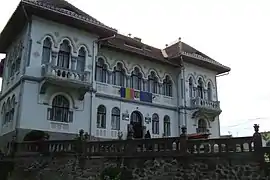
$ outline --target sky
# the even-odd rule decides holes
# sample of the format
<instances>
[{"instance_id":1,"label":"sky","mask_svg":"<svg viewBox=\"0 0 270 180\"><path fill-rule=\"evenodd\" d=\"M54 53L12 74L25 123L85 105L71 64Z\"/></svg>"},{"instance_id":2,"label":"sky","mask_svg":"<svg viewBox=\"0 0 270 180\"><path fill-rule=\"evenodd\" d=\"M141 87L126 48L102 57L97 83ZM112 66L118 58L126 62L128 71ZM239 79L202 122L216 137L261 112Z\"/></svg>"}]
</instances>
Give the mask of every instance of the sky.
<instances>
[{"instance_id":1,"label":"sky","mask_svg":"<svg viewBox=\"0 0 270 180\"><path fill-rule=\"evenodd\" d=\"M270 116L269 111L270 93L270 86L267 81L267 72L270 64L268 55L270 38L270 0L173 0L108 0L67 0L72 4L109 26L115 28L121 33L126 35L130 33L133 36L140 37L142 42L159 48L163 48L168 44L176 40L180 37L185 42L223 64L228 66L232 69L229 75L223 76L218 78L218 96L221 103L222 112L220 116L222 134L231 134L235 136L248 136L253 134L253 124L256 123L260 125L260 131L270 131ZM0 32L3 29L19 2L19 0L9 0L0 6Z\"/></svg>"}]
</instances>

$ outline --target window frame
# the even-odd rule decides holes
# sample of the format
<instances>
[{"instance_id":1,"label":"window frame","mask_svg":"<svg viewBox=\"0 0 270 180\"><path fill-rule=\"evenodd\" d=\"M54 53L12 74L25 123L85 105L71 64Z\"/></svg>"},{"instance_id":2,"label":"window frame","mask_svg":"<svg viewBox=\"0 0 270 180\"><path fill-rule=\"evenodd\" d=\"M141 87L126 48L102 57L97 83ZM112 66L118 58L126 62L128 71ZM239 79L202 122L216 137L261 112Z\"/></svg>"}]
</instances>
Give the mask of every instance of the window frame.
<instances>
[{"instance_id":1,"label":"window frame","mask_svg":"<svg viewBox=\"0 0 270 180\"><path fill-rule=\"evenodd\" d=\"M111 118L111 129L114 130L120 130L120 118L121 116L120 117L121 112L120 114L120 109L118 107L114 107L113 109L112 107Z\"/></svg>"},{"instance_id":2,"label":"window frame","mask_svg":"<svg viewBox=\"0 0 270 180\"><path fill-rule=\"evenodd\" d=\"M99 105L97 109L97 118L96 127L100 129L106 129L106 107L103 105ZM101 111L101 107L102 109L104 111Z\"/></svg>"}]
</instances>

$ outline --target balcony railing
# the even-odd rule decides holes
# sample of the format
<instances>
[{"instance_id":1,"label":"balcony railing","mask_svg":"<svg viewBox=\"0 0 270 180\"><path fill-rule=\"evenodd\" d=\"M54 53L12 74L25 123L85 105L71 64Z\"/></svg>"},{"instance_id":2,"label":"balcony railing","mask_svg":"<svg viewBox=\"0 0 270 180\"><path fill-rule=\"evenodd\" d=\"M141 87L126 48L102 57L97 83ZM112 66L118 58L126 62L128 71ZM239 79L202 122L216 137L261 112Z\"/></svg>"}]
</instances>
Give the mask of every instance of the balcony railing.
<instances>
[{"instance_id":1,"label":"balcony railing","mask_svg":"<svg viewBox=\"0 0 270 180\"><path fill-rule=\"evenodd\" d=\"M68 80L72 81L83 82L87 83L90 82L90 73L88 72L80 72L78 71L65 68L56 66L49 64L45 64L45 65L42 70L42 75L47 77L59 79L64 80Z\"/></svg>"},{"instance_id":2,"label":"balcony railing","mask_svg":"<svg viewBox=\"0 0 270 180\"><path fill-rule=\"evenodd\" d=\"M209 129L205 128L197 128L196 131L198 133L209 133Z\"/></svg>"},{"instance_id":3,"label":"balcony railing","mask_svg":"<svg viewBox=\"0 0 270 180\"><path fill-rule=\"evenodd\" d=\"M213 110L217 110L220 111L220 102L218 101L213 101L205 99L203 99L198 97L191 100L191 107L194 108L201 108Z\"/></svg>"}]
</instances>

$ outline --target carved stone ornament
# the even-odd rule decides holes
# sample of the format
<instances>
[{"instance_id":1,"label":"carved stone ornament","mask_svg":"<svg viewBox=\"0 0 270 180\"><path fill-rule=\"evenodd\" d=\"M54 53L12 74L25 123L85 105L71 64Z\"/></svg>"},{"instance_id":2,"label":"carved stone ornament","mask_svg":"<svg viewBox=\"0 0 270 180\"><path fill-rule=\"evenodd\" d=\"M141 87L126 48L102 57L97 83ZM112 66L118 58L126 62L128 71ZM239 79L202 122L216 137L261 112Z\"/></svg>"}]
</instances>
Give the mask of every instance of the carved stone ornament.
<instances>
[{"instance_id":1,"label":"carved stone ornament","mask_svg":"<svg viewBox=\"0 0 270 180\"><path fill-rule=\"evenodd\" d=\"M57 38L58 36L59 38L60 34L59 32L55 32L54 34Z\"/></svg>"},{"instance_id":2,"label":"carved stone ornament","mask_svg":"<svg viewBox=\"0 0 270 180\"><path fill-rule=\"evenodd\" d=\"M37 51L33 53L33 56L36 58L40 56L40 53Z\"/></svg>"}]
</instances>

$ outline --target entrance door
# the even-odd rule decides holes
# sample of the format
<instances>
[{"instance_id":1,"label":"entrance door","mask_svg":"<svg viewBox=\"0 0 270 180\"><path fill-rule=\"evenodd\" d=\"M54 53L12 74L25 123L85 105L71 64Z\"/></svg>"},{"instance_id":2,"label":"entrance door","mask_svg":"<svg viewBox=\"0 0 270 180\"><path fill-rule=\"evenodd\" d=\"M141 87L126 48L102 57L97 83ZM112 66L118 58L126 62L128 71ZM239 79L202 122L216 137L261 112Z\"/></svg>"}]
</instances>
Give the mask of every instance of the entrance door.
<instances>
[{"instance_id":1,"label":"entrance door","mask_svg":"<svg viewBox=\"0 0 270 180\"><path fill-rule=\"evenodd\" d=\"M134 111L133 113L132 111L130 124L134 125L133 126L134 131L133 138L143 138L143 134L142 119L143 118L141 113L137 111Z\"/></svg>"}]
</instances>

